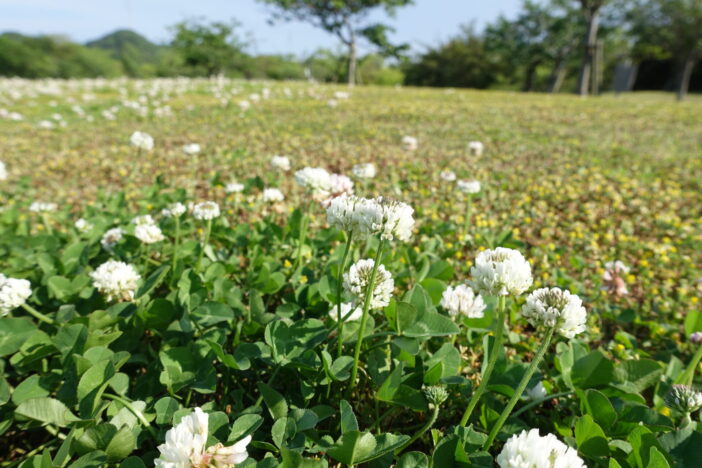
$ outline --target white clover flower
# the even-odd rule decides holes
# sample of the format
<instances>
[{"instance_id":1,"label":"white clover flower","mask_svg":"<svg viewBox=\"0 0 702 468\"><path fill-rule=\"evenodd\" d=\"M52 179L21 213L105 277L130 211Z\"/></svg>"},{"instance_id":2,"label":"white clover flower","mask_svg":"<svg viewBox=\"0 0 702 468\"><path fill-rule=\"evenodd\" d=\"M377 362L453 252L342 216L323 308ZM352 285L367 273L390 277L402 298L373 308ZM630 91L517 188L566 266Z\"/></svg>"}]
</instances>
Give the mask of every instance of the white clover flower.
<instances>
[{"instance_id":1,"label":"white clover flower","mask_svg":"<svg viewBox=\"0 0 702 468\"><path fill-rule=\"evenodd\" d=\"M170 204L165 208L161 211L162 216L167 217L179 217L183 215L187 210L186 206L179 202L175 202Z\"/></svg>"},{"instance_id":2,"label":"white clover flower","mask_svg":"<svg viewBox=\"0 0 702 468\"><path fill-rule=\"evenodd\" d=\"M586 327L587 314L580 298L568 291L557 288L541 288L532 292L528 297L522 309L522 315L534 326L556 327L556 331L563 336L570 339L576 335L585 331Z\"/></svg>"},{"instance_id":3,"label":"white clover flower","mask_svg":"<svg viewBox=\"0 0 702 468\"><path fill-rule=\"evenodd\" d=\"M345 321L354 321L362 319L362 308L351 302L341 303L341 315L343 320L346 317ZM328 312L329 316L335 321L339 320L338 319L338 310L335 304Z\"/></svg>"},{"instance_id":4,"label":"white clover flower","mask_svg":"<svg viewBox=\"0 0 702 468\"><path fill-rule=\"evenodd\" d=\"M357 164L352 167L352 174L356 177L362 179L370 179L376 177L376 168L374 164L370 163L363 163L361 164Z\"/></svg>"},{"instance_id":5,"label":"white clover flower","mask_svg":"<svg viewBox=\"0 0 702 468\"><path fill-rule=\"evenodd\" d=\"M5 163L1 161L0 162L0 181L3 181L7 179L8 177L8 175Z\"/></svg>"},{"instance_id":6,"label":"white clover flower","mask_svg":"<svg viewBox=\"0 0 702 468\"><path fill-rule=\"evenodd\" d=\"M289 158L285 156L274 155L271 159L270 163L272 167L278 170L285 172L289 171L291 168L291 164Z\"/></svg>"},{"instance_id":7,"label":"white clover flower","mask_svg":"<svg viewBox=\"0 0 702 468\"><path fill-rule=\"evenodd\" d=\"M38 124L38 128L43 129L51 129L55 128L55 124L52 122L48 120L41 120Z\"/></svg>"},{"instance_id":8,"label":"white clover flower","mask_svg":"<svg viewBox=\"0 0 702 468\"><path fill-rule=\"evenodd\" d=\"M38 213L46 213L56 211L57 207L57 203L43 202L38 201L32 203L29 208L30 211Z\"/></svg>"},{"instance_id":9,"label":"white clover flower","mask_svg":"<svg viewBox=\"0 0 702 468\"><path fill-rule=\"evenodd\" d=\"M320 201L330 195L331 191L331 176L328 171L322 168L306 167L295 172L295 179L298 184L309 191L315 199Z\"/></svg>"},{"instance_id":10,"label":"white clover flower","mask_svg":"<svg viewBox=\"0 0 702 468\"><path fill-rule=\"evenodd\" d=\"M32 294L30 282L28 280L11 278L0 273L0 317L5 316L14 309L23 305Z\"/></svg>"},{"instance_id":11,"label":"white clover flower","mask_svg":"<svg viewBox=\"0 0 702 468\"><path fill-rule=\"evenodd\" d=\"M526 291L532 283L531 267L521 253L512 249L499 247L493 250L486 250L479 253L475 260L475 265L471 268L472 286L481 294L494 296L519 295Z\"/></svg>"},{"instance_id":12,"label":"white clover flower","mask_svg":"<svg viewBox=\"0 0 702 468\"><path fill-rule=\"evenodd\" d=\"M191 143L183 146L182 149L183 153L191 156L199 154L201 151L201 147L199 144L195 143Z\"/></svg>"},{"instance_id":13,"label":"white clover flower","mask_svg":"<svg viewBox=\"0 0 702 468\"><path fill-rule=\"evenodd\" d=\"M327 106L331 108L333 108L337 107L338 103L337 100L333 99L329 99L327 102Z\"/></svg>"},{"instance_id":14,"label":"white clover flower","mask_svg":"<svg viewBox=\"0 0 702 468\"><path fill-rule=\"evenodd\" d=\"M346 100L350 98L350 93L345 91L336 91L334 94L334 98L340 100Z\"/></svg>"},{"instance_id":15,"label":"white clover flower","mask_svg":"<svg viewBox=\"0 0 702 468\"><path fill-rule=\"evenodd\" d=\"M124 232L122 228L117 227L106 231L101 239L101 244L106 250L110 250L115 245L123 238Z\"/></svg>"},{"instance_id":16,"label":"white clover flower","mask_svg":"<svg viewBox=\"0 0 702 468\"><path fill-rule=\"evenodd\" d=\"M241 100L237 104L241 111L245 111L244 112L250 109L251 105L249 101L245 100Z\"/></svg>"},{"instance_id":17,"label":"white clover flower","mask_svg":"<svg viewBox=\"0 0 702 468\"><path fill-rule=\"evenodd\" d=\"M136 131L131 135L130 140L131 145L141 150L148 151L152 150L154 146L154 141L152 137L148 134L140 131Z\"/></svg>"},{"instance_id":18,"label":"white clover flower","mask_svg":"<svg viewBox=\"0 0 702 468\"><path fill-rule=\"evenodd\" d=\"M220 209L217 203L212 201L207 201L198 203L193 206L193 217L198 220L210 220L216 218L220 216Z\"/></svg>"},{"instance_id":19,"label":"white clover flower","mask_svg":"<svg viewBox=\"0 0 702 468\"><path fill-rule=\"evenodd\" d=\"M275 188L265 188L261 194L261 198L263 202L269 203L273 203L282 202L285 198L283 194L279 189Z\"/></svg>"},{"instance_id":20,"label":"white clover flower","mask_svg":"<svg viewBox=\"0 0 702 468\"><path fill-rule=\"evenodd\" d=\"M355 231L359 226L359 221L356 209L356 204L364 200L358 197L345 195L333 198L329 203L326 209L327 221L329 225L340 230L347 232Z\"/></svg>"},{"instance_id":21,"label":"white clover flower","mask_svg":"<svg viewBox=\"0 0 702 468\"><path fill-rule=\"evenodd\" d=\"M332 198L345 194L349 195L353 194L353 183L350 178L344 175L334 173L330 175L330 193Z\"/></svg>"},{"instance_id":22,"label":"white clover flower","mask_svg":"<svg viewBox=\"0 0 702 468\"><path fill-rule=\"evenodd\" d=\"M142 242L146 244L150 244L158 242L163 241L165 238L161 230L157 225L153 224L141 224L137 225L134 231L134 235Z\"/></svg>"},{"instance_id":23,"label":"white clover flower","mask_svg":"<svg viewBox=\"0 0 702 468\"><path fill-rule=\"evenodd\" d=\"M455 287L450 286L443 292L440 304L452 317L461 314L469 318L483 318L486 306L482 298L479 294L475 294L473 290L467 285L462 284Z\"/></svg>"},{"instance_id":24,"label":"white clover flower","mask_svg":"<svg viewBox=\"0 0 702 468\"><path fill-rule=\"evenodd\" d=\"M524 430L519 434L511 436L496 459L496 461L500 468L587 468L575 449L569 447L560 441L552 434L541 437L538 429L532 429L528 431Z\"/></svg>"},{"instance_id":25,"label":"white clover flower","mask_svg":"<svg viewBox=\"0 0 702 468\"><path fill-rule=\"evenodd\" d=\"M208 414L203 412L200 408L196 408L191 414L183 417L177 425L167 431L164 444L157 447L161 455L154 462L156 467L163 468L199 468L210 467L221 468L228 467L232 468L236 465L241 463L248 458L247 447L251 440L251 436L248 436L231 446L227 447L220 443L206 449L208 433Z\"/></svg>"},{"instance_id":26,"label":"white clover flower","mask_svg":"<svg viewBox=\"0 0 702 468\"><path fill-rule=\"evenodd\" d=\"M456 184L457 189L462 192L468 194L472 194L479 193L481 189L481 185L479 181L458 180Z\"/></svg>"},{"instance_id":27,"label":"white clover flower","mask_svg":"<svg viewBox=\"0 0 702 468\"><path fill-rule=\"evenodd\" d=\"M93 227L94 226L83 218L80 218L74 223L75 229L81 233L85 233L90 231Z\"/></svg>"},{"instance_id":28,"label":"white clover flower","mask_svg":"<svg viewBox=\"0 0 702 468\"><path fill-rule=\"evenodd\" d=\"M108 301L116 298L119 300L132 300L140 277L133 266L120 261L109 260L101 265L94 271L90 275L93 280L93 286L101 293L106 295Z\"/></svg>"},{"instance_id":29,"label":"white clover flower","mask_svg":"<svg viewBox=\"0 0 702 468\"><path fill-rule=\"evenodd\" d=\"M452 182L456 180L456 175L453 171L447 170L443 170L445 171L441 171L439 175L442 180L446 182Z\"/></svg>"},{"instance_id":30,"label":"white clover flower","mask_svg":"<svg viewBox=\"0 0 702 468\"><path fill-rule=\"evenodd\" d=\"M545 398L548 394L542 382L538 382L534 387L530 388L525 391L525 395L528 400L535 401Z\"/></svg>"},{"instance_id":31,"label":"white clover flower","mask_svg":"<svg viewBox=\"0 0 702 468\"><path fill-rule=\"evenodd\" d=\"M470 154L476 156L480 156L483 154L484 150L484 145L482 142L478 141L470 141L468 144L468 149Z\"/></svg>"},{"instance_id":32,"label":"white clover flower","mask_svg":"<svg viewBox=\"0 0 702 468\"><path fill-rule=\"evenodd\" d=\"M418 147L418 141L415 137L409 136L404 136L402 139L402 146L404 150L409 151L415 151Z\"/></svg>"},{"instance_id":33,"label":"white clover flower","mask_svg":"<svg viewBox=\"0 0 702 468\"><path fill-rule=\"evenodd\" d=\"M364 259L357 262L351 266L348 272L344 274L344 289L360 303L364 300L365 293L371 287L370 280L374 266L374 259ZM383 265L378 265L371 295L370 304L370 309L381 309L385 307L389 304L394 288L394 282L390 273L385 269Z\"/></svg>"},{"instance_id":34,"label":"white clover flower","mask_svg":"<svg viewBox=\"0 0 702 468\"><path fill-rule=\"evenodd\" d=\"M155 222L152 216L148 214L144 215L141 215L136 217L131 220L131 223L137 225L135 226L146 225L151 225L155 224Z\"/></svg>"},{"instance_id":35,"label":"white clover flower","mask_svg":"<svg viewBox=\"0 0 702 468\"><path fill-rule=\"evenodd\" d=\"M605 270L603 273L602 278L605 284L603 289L616 296L628 295L628 290L623 277L630 272L630 268L621 261L620 260L607 262L605 264Z\"/></svg>"},{"instance_id":36,"label":"white clover flower","mask_svg":"<svg viewBox=\"0 0 702 468\"><path fill-rule=\"evenodd\" d=\"M241 193L244 189L245 188L244 184L243 184L236 182L231 182L226 185L224 189L225 193L229 194L236 193Z\"/></svg>"},{"instance_id":37,"label":"white clover flower","mask_svg":"<svg viewBox=\"0 0 702 468\"><path fill-rule=\"evenodd\" d=\"M371 200L366 199L363 203L357 203L355 209L359 218L360 234L373 235L379 235L382 240L392 240L396 238L404 242L410 239L414 225L413 210L410 206L404 203L383 198L382 196Z\"/></svg>"},{"instance_id":38,"label":"white clover flower","mask_svg":"<svg viewBox=\"0 0 702 468\"><path fill-rule=\"evenodd\" d=\"M692 413L702 408L702 392L699 391L690 386L677 384L672 386L664 398L666 406L683 413Z\"/></svg>"}]
</instances>

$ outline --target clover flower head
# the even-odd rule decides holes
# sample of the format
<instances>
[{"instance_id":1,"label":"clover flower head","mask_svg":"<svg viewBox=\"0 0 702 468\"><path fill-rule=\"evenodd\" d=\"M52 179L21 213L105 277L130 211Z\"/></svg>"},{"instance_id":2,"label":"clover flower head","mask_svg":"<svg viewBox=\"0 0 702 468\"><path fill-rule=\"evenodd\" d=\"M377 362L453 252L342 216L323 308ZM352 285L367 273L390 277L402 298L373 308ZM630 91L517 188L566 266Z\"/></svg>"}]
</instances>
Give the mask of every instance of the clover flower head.
<instances>
[{"instance_id":1,"label":"clover flower head","mask_svg":"<svg viewBox=\"0 0 702 468\"><path fill-rule=\"evenodd\" d=\"M695 332L691 334L689 338L692 343L697 344L701 344L702 342L702 332Z\"/></svg>"},{"instance_id":2,"label":"clover flower head","mask_svg":"<svg viewBox=\"0 0 702 468\"><path fill-rule=\"evenodd\" d=\"M534 386L526 390L525 391L525 395L527 399L533 401L540 400L546 397L548 394L542 382L540 381Z\"/></svg>"},{"instance_id":3,"label":"clover flower head","mask_svg":"<svg viewBox=\"0 0 702 468\"><path fill-rule=\"evenodd\" d=\"M692 413L702 408L702 393L689 385L673 385L665 397L665 404L669 407L683 413Z\"/></svg>"},{"instance_id":4,"label":"clover flower head","mask_svg":"<svg viewBox=\"0 0 702 468\"><path fill-rule=\"evenodd\" d=\"M211 220L220 216L220 210L219 206L216 202L210 201L204 201L194 205L192 211L193 217L198 220Z\"/></svg>"},{"instance_id":5,"label":"clover flower head","mask_svg":"<svg viewBox=\"0 0 702 468\"><path fill-rule=\"evenodd\" d=\"M457 180L456 186L459 191L463 193L470 194L474 194L479 193L481 189L481 185L479 181L470 180Z\"/></svg>"},{"instance_id":6,"label":"clover flower head","mask_svg":"<svg viewBox=\"0 0 702 468\"><path fill-rule=\"evenodd\" d=\"M628 290L623 277L630 271L629 267L625 265L621 260L605 262L605 270L603 273L602 278L604 282L604 290L615 296L622 296L628 294Z\"/></svg>"},{"instance_id":7,"label":"clover flower head","mask_svg":"<svg viewBox=\"0 0 702 468\"><path fill-rule=\"evenodd\" d=\"M283 194L279 189L275 188L265 188L261 194L261 198L263 202L270 203L271 204L284 201L285 198Z\"/></svg>"},{"instance_id":8,"label":"clover flower head","mask_svg":"<svg viewBox=\"0 0 702 468\"><path fill-rule=\"evenodd\" d=\"M140 224L135 227L134 234L142 243L149 244L159 242L165 239L165 238L161 230L157 225L153 224Z\"/></svg>"},{"instance_id":9,"label":"clover flower head","mask_svg":"<svg viewBox=\"0 0 702 468\"><path fill-rule=\"evenodd\" d=\"M75 221L74 226L78 232L83 233L89 232L93 227L93 225L83 218L79 218L79 219Z\"/></svg>"},{"instance_id":10,"label":"clover flower head","mask_svg":"<svg viewBox=\"0 0 702 468\"><path fill-rule=\"evenodd\" d=\"M212 467L217 468L232 467L243 462L248 458L247 447L251 440L251 436L248 436L229 447L219 443L206 449L209 425L208 414L203 412L200 408L196 408L191 414L184 416L178 424L167 431L164 444L157 447L161 455L154 462L157 468L199 468Z\"/></svg>"},{"instance_id":11,"label":"clover flower head","mask_svg":"<svg viewBox=\"0 0 702 468\"><path fill-rule=\"evenodd\" d=\"M144 215L141 215L136 217L131 220L131 223L137 226L144 225L151 225L155 224L155 222L152 216L148 214Z\"/></svg>"},{"instance_id":12,"label":"clover flower head","mask_svg":"<svg viewBox=\"0 0 702 468\"><path fill-rule=\"evenodd\" d=\"M586 327L587 314L580 298L566 290L555 288L541 288L532 292L528 297L522 309L522 315L534 326L556 327L556 332L569 339L585 331Z\"/></svg>"},{"instance_id":13,"label":"clover flower head","mask_svg":"<svg viewBox=\"0 0 702 468\"><path fill-rule=\"evenodd\" d=\"M538 429L532 429L528 431L524 430L519 434L510 437L497 457L496 461L500 468L586 468L584 462L578 455L577 451L560 441L552 433L540 437Z\"/></svg>"},{"instance_id":14,"label":"clover flower head","mask_svg":"<svg viewBox=\"0 0 702 468\"><path fill-rule=\"evenodd\" d=\"M14 309L23 305L32 294L30 281L23 279L10 278L0 273L0 317L4 316Z\"/></svg>"},{"instance_id":15,"label":"clover flower head","mask_svg":"<svg viewBox=\"0 0 702 468\"><path fill-rule=\"evenodd\" d=\"M486 306L481 296L473 291L468 285L461 284L455 287L450 286L443 292L440 304L452 317L461 314L469 318L483 318Z\"/></svg>"},{"instance_id":16,"label":"clover flower head","mask_svg":"<svg viewBox=\"0 0 702 468\"><path fill-rule=\"evenodd\" d=\"M289 158L285 156L275 155L271 158L270 162L272 167L278 170L285 172L289 171L291 168L291 163Z\"/></svg>"},{"instance_id":17,"label":"clover flower head","mask_svg":"<svg viewBox=\"0 0 702 468\"><path fill-rule=\"evenodd\" d=\"M176 218L182 216L187 210L186 206L180 202L176 202L170 204L165 208L161 212L162 216L167 217L174 217Z\"/></svg>"},{"instance_id":18,"label":"clover flower head","mask_svg":"<svg viewBox=\"0 0 702 468\"><path fill-rule=\"evenodd\" d=\"M124 232L123 228L118 227L107 230L104 234L101 239L101 246L107 250L111 249L123 238Z\"/></svg>"},{"instance_id":19,"label":"clover flower head","mask_svg":"<svg viewBox=\"0 0 702 468\"><path fill-rule=\"evenodd\" d=\"M484 145L482 142L478 141L470 141L468 144L468 148L469 154L473 155L474 156L480 156L483 154L484 150Z\"/></svg>"},{"instance_id":20,"label":"clover flower head","mask_svg":"<svg viewBox=\"0 0 702 468\"><path fill-rule=\"evenodd\" d=\"M423 392L429 404L435 407L439 406L448 399L449 394L445 387L441 385L434 385L423 388Z\"/></svg>"},{"instance_id":21,"label":"clover flower head","mask_svg":"<svg viewBox=\"0 0 702 468\"><path fill-rule=\"evenodd\" d=\"M456 175L453 171L447 170L445 170L440 172L439 176L443 181L448 182L452 182L456 180Z\"/></svg>"},{"instance_id":22,"label":"clover flower head","mask_svg":"<svg viewBox=\"0 0 702 468\"><path fill-rule=\"evenodd\" d=\"M343 320L345 317L345 321L356 321L362 319L362 308L358 306L352 302L341 303L341 315ZM338 311L336 306L333 306L328 313L331 319L337 322L338 318Z\"/></svg>"},{"instance_id":23,"label":"clover flower head","mask_svg":"<svg viewBox=\"0 0 702 468\"><path fill-rule=\"evenodd\" d=\"M362 179L370 179L376 177L376 168L374 164L370 163L360 163L362 164L357 164L352 167L352 174L356 177Z\"/></svg>"},{"instance_id":24,"label":"clover flower head","mask_svg":"<svg viewBox=\"0 0 702 468\"><path fill-rule=\"evenodd\" d=\"M0 162L0 181L3 181L7 179L8 178L8 174L5 163L1 161Z\"/></svg>"},{"instance_id":25,"label":"clover flower head","mask_svg":"<svg viewBox=\"0 0 702 468\"><path fill-rule=\"evenodd\" d=\"M405 242L409 240L411 236L415 221L413 217L414 209L407 204L381 197L376 198L357 205L357 209L361 220L362 231L366 231L369 235L379 235L382 240L392 240L396 238L401 241Z\"/></svg>"},{"instance_id":26,"label":"clover flower head","mask_svg":"<svg viewBox=\"0 0 702 468\"><path fill-rule=\"evenodd\" d=\"M46 213L56 211L57 207L56 203L36 201L30 205L29 210L36 213Z\"/></svg>"},{"instance_id":27,"label":"clover flower head","mask_svg":"<svg viewBox=\"0 0 702 468\"><path fill-rule=\"evenodd\" d=\"M472 279L471 284L477 291L484 295L499 296L510 295L520 295L530 287L532 283L531 267L521 253L512 249L500 247L493 250L485 250L479 253L471 270Z\"/></svg>"},{"instance_id":28,"label":"clover flower head","mask_svg":"<svg viewBox=\"0 0 702 468\"><path fill-rule=\"evenodd\" d=\"M415 137L411 136L403 136L402 141L402 146L404 150L409 151L415 151L418 147L418 141Z\"/></svg>"},{"instance_id":29,"label":"clover flower head","mask_svg":"<svg viewBox=\"0 0 702 468\"><path fill-rule=\"evenodd\" d=\"M154 146L154 141L151 135L140 131L136 131L130 136L130 141L131 145L141 150L148 151L152 150Z\"/></svg>"},{"instance_id":30,"label":"clover flower head","mask_svg":"<svg viewBox=\"0 0 702 468\"><path fill-rule=\"evenodd\" d=\"M346 292L354 298L359 303L364 300L365 295L368 290L371 289L370 309L381 309L385 307L389 304L394 288L394 282L391 274L385 269L383 265L378 265L375 277L372 286L371 281L372 272L375 264L373 259L361 259L350 267L349 271L344 274L344 280L343 285Z\"/></svg>"},{"instance_id":31,"label":"clover flower head","mask_svg":"<svg viewBox=\"0 0 702 468\"><path fill-rule=\"evenodd\" d=\"M226 185L224 189L225 193L229 194L236 193L240 193L244 190L245 186L243 184L236 182L231 182L227 184Z\"/></svg>"},{"instance_id":32,"label":"clover flower head","mask_svg":"<svg viewBox=\"0 0 702 468\"><path fill-rule=\"evenodd\" d=\"M197 143L191 143L183 146L182 149L183 153L191 156L199 154L201 151L201 146Z\"/></svg>"},{"instance_id":33,"label":"clover flower head","mask_svg":"<svg viewBox=\"0 0 702 468\"><path fill-rule=\"evenodd\" d=\"M90 275L93 281L93 286L101 293L107 296L107 300L110 301L114 298L119 300L128 301L133 299L134 295L140 276L136 271L133 266L120 261L109 260L101 265L94 271Z\"/></svg>"},{"instance_id":34,"label":"clover flower head","mask_svg":"<svg viewBox=\"0 0 702 468\"><path fill-rule=\"evenodd\" d=\"M329 172L322 168L306 167L296 172L294 177L297 183L311 193L316 200L320 201L328 197L331 192L331 176Z\"/></svg>"}]
</instances>

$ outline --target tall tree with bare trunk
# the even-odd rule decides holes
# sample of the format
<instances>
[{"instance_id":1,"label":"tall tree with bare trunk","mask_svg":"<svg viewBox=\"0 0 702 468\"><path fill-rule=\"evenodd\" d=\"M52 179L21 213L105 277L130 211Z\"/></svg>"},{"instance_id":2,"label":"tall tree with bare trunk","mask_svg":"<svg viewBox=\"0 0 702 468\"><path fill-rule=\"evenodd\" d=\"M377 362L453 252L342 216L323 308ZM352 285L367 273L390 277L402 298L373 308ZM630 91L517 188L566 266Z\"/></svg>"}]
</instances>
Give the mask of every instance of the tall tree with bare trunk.
<instances>
[{"instance_id":1,"label":"tall tree with bare trunk","mask_svg":"<svg viewBox=\"0 0 702 468\"><path fill-rule=\"evenodd\" d=\"M391 30L387 25L379 24L369 24L364 21L373 10L384 10L388 15L393 16L397 8L411 4L414 0L259 0L273 7L272 16L273 20L297 20L307 22L326 31L335 35L348 48L348 83L350 87L355 84L358 55L358 44L361 37L382 50L386 55L395 55L407 46L392 46L386 34Z\"/></svg>"},{"instance_id":2,"label":"tall tree with bare trunk","mask_svg":"<svg viewBox=\"0 0 702 468\"><path fill-rule=\"evenodd\" d=\"M593 72L594 64L597 54L597 40L601 10L608 0L579 0L581 9L585 17L587 26L585 30L585 35L583 43L584 47L584 52L578 80L577 93L583 96L588 94L590 89Z\"/></svg>"}]
</instances>

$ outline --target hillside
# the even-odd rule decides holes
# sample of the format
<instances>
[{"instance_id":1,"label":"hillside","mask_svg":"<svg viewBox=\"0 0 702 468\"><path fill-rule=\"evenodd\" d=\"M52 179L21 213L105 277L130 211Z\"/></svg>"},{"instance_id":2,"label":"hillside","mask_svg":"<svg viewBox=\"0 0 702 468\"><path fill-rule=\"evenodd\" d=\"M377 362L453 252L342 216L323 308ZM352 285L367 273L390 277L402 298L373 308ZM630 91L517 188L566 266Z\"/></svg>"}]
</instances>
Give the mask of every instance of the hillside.
<instances>
[{"instance_id":1,"label":"hillside","mask_svg":"<svg viewBox=\"0 0 702 468\"><path fill-rule=\"evenodd\" d=\"M117 30L102 37L86 43L87 47L103 49L109 52L115 59L120 59L126 56L130 56L140 62L156 63L158 59L159 51L161 47L153 43L140 34L130 30Z\"/></svg>"}]
</instances>

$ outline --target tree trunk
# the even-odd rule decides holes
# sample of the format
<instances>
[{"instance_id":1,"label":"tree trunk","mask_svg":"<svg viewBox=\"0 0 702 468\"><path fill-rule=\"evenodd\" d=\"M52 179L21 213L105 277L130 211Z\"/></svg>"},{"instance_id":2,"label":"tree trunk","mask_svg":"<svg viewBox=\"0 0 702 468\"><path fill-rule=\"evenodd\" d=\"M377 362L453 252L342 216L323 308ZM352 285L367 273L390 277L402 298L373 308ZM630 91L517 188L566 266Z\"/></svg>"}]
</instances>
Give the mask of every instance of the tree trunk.
<instances>
[{"instance_id":1,"label":"tree trunk","mask_svg":"<svg viewBox=\"0 0 702 468\"><path fill-rule=\"evenodd\" d=\"M683 67L678 86L677 99L680 101L684 100L687 94L689 87L690 80L695 63L695 60L691 54L685 61Z\"/></svg>"},{"instance_id":2,"label":"tree trunk","mask_svg":"<svg viewBox=\"0 0 702 468\"><path fill-rule=\"evenodd\" d=\"M597 35L599 23L599 6L590 7L586 10L587 24L587 29L585 39L585 49L578 82L578 94L582 96L587 95L589 90L592 71L597 45Z\"/></svg>"},{"instance_id":3,"label":"tree trunk","mask_svg":"<svg viewBox=\"0 0 702 468\"><path fill-rule=\"evenodd\" d=\"M566 75L565 58L558 58L555 63L549 80L549 86L548 93L557 93L559 92Z\"/></svg>"},{"instance_id":4,"label":"tree trunk","mask_svg":"<svg viewBox=\"0 0 702 468\"><path fill-rule=\"evenodd\" d=\"M536 72L537 68L541 61L534 61L528 64L525 75L525 80L523 86L523 92L529 92L534 90L534 84Z\"/></svg>"},{"instance_id":5,"label":"tree trunk","mask_svg":"<svg viewBox=\"0 0 702 468\"><path fill-rule=\"evenodd\" d=\"M357 48L355 32L351 29L349 44L348 42L349 50L348 73L348 86L352 88L355 84L357 61Z\"/></svg>"}]
</instances>

